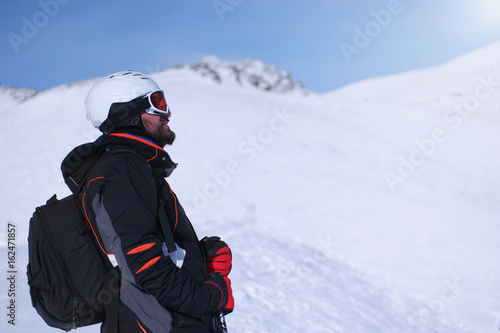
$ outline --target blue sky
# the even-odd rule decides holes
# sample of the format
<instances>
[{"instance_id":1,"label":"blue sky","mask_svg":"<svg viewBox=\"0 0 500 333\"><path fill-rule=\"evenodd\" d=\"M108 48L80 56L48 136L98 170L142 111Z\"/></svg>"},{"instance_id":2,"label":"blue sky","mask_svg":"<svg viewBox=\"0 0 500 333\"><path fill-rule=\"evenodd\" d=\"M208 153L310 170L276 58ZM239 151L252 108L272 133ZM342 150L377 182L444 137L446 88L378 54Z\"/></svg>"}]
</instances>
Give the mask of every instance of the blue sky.
<instances>
[{"instance_id":1,"label":"blue sky","mask_svg":"<svg viewBox=\"0 0 500 333\"><path fill-rule=\"evenodd\" d=\"M461 55L500 40L500 0L325 0L297 1L287 0L124 0L120 1L92 0L5 0L0 2L0 84L42 90L61 84L104 75L120 70L133 69L148 73L181 64L198 62L204 55L215 55L224 60L257 58L291 72L293 78L301 80L309 89L322 93L365 78L401 72L413 69L437 65Z\"/></svg>"}]
</instances>

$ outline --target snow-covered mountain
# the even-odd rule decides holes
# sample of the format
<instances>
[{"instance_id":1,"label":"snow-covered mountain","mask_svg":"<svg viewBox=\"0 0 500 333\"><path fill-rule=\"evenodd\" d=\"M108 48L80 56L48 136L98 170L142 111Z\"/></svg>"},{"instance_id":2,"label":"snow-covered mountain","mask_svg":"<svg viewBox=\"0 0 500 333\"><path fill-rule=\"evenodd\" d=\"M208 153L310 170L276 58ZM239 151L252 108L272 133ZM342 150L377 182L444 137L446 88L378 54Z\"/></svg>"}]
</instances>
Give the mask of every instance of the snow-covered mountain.
<instances>
[{"instance_id":1,"label":"snow-covered mountain","mask_svg":"<svg viewBox=\"0 0 500 333\"><path fill-rule=\"evenodd\" d=\"M2 102L2 109L8 109L12 106L14 106L19 103L21 103L30 98L38 93L36 90L28 89L22 89L9 87L0 85L0 99Z\"/></svg>"},{"instance_id":2,"label":"snow-covered mountain","mask_svg":"<svg viewBox=\"0 0 500 333\"><path fill-rule=\"evenodd\" d=\"M496 332L500 324L500 267L496 264L500 253L499 232L500 179L495 175L499 165L500 71L496 58L500 55L500 44L495 44L441 66L363 81L322 95L308 93L287 74L257 60L231 64L209 57L197 65L187 65L152 74L166 94L173 113L171 124L179 139L167 149L179 166L169 180L200 235L221 235L234 251L233 285L237 308L227 319L230 332L426 332ZM0 256L6 257L7 224L16 225L17 312L16 327L0 320L0 330L9 332L54 331L44 325L30 305L25 276L27 224L35 206L42 204L55 192L60 198L70 193L60 176L59 163L74 146L97 138L99 134L84 118L83 100L96 79L64 85L36 93L1 87L0 92L1 186L0 193ZM3 292L0 303L7 305L10 300ZM8 290L7 280L1 279L0 289ZM97 326L80 330L95 333Z\"/></svg>"},{"instance_id":3,"label":"snow-covered mountain","mask_svg":"<svg viewBox=\"0 0 500 333\"><path fill-rule=\"evenodd\" d=\"M0 86L0 96L7 96L1 99L3 100L6 99L12 99L12 100L21 102L26 100L35 95L38 91L30 89L25 89L13 88L5 86Z\"/></svg>"},{"instance_id":4,"label":"snow-covered mountain","mask_svg":"<svg viewBox=\"0 0 500 333\"><path fill-rule=\"evenodd\" d=\"M250 59L242 61L232 62L224 61L214 56L205 56L199 63L177 67L182 70L189 69L199 73L201 76L210 78L218 83L231 84L236 84L247 87L254 87L261 90L283 93L289 93L291 92L306 95L312 93L304 87L300 81L293 80L290 73L279 69L275 66L268 64L256 59Z\"/></svg>"}]
</instances>

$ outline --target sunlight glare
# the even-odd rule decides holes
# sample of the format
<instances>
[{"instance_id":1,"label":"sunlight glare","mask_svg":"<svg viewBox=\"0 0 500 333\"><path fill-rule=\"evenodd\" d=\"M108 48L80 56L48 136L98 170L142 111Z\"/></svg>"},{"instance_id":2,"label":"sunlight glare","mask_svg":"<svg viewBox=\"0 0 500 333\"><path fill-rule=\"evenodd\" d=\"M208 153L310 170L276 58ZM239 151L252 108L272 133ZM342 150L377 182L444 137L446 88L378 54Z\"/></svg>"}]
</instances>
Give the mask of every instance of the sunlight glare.
<instances>
[{"instance_id":1,"label":"sunlight glare","mask_svg":"<svg viewBox=\"0 0 500 333\"><path fill-rule=\"evenodd\" d=\"M495 26L500 28L500 0L475 0L475 5L479 18L482 24L490 27Z\"/></svg>"}]
</instances>

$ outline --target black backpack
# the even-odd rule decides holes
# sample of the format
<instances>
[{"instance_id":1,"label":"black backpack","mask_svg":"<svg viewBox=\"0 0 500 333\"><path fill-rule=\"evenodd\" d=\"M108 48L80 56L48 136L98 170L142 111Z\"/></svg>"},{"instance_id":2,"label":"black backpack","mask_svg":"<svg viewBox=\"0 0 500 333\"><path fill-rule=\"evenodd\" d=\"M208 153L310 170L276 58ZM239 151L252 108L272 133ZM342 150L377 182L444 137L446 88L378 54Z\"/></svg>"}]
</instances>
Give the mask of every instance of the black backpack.
<instances>
[{"instance_id":1,"label":"black backpack","mask_svg":"<svg viewBox=\"0 0 500 333\"><path fill-rule=\"evenodd\" d=\"M77 196L73 194L59 201L55 195L47 201L47 204L37 208L30 221L28 240L29 244L29 263L27 267L28 281L32 303L38 313L48 325L68 331L75 328L103 322L105 318L108 325L116 324L117 318L119 295L119 271L117 267L113 268L110 262L99 249L91 229L81 212ZM110 327L110 332L115 331Z\"/></svg>"},{"instance_id":2,"label":"black backpack","mask_svg":"<svg viewBox=\"0 0 500 333\"><path fill-rule=\"evenodd\" d=\"M73 194L59 201L55 195L44 205L36 209L30 221L28 238L29 248L29 262L27 266L28 281L33 307L49 326L68 331L75 328L105 322L105 332L110 333L117 332L120 282L120 272L118 266L113 267L106 255L100 250L92 230L82 211L77 194ZM158 215L168 252L176 251L176 247L164 208L160 187L158 187L159 199L159 210ZM137 153L127 150L113 150L97 158L102 162L107 157L117 153Z\"/></svg>"}]
</instances>

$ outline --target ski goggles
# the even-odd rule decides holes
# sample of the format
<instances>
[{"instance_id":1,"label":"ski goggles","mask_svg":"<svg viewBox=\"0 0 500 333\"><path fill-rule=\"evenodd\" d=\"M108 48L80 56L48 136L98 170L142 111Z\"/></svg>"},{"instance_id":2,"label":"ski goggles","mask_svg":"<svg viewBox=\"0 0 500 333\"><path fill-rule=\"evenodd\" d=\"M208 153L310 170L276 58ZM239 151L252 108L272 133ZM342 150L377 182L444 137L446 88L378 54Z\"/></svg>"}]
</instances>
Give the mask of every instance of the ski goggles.
<instances>
[{"instance_id":1,"label":"ski goggles","mask_svg":"<svg viewBox=\"0 0 500 333\"><path fill-rule=\"evenodd\" d=\"M149 103L149 108L145 109L145 112L152 115L165 116L170 118L171 114L170 110L165 98L163 91L159 90L150 92L143 97L143 100L147 100Z\"/></svg>"}]
</instances>

